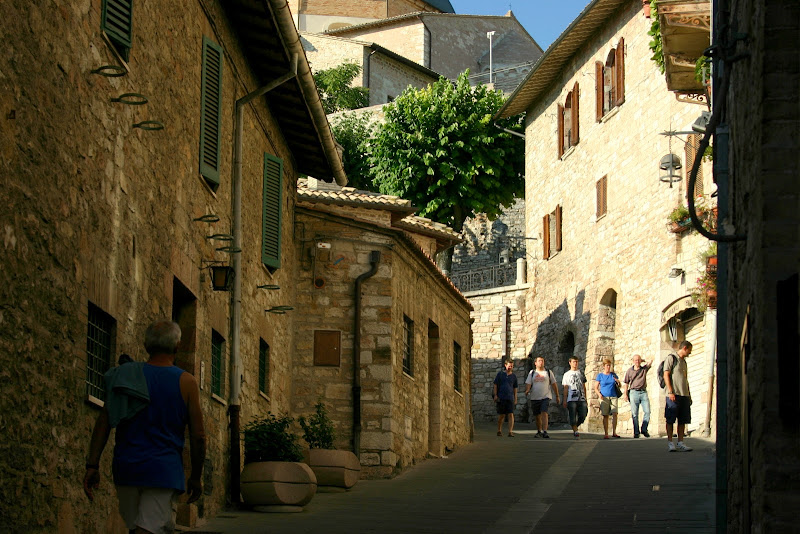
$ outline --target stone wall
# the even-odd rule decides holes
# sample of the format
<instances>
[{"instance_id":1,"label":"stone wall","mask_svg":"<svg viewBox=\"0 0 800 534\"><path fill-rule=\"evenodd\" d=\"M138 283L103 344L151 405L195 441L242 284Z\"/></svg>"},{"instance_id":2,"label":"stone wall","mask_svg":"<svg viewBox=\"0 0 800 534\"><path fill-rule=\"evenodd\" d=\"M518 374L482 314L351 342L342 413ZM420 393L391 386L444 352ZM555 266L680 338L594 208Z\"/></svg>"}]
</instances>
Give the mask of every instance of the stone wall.
<instances>
[{"instance_id":1,"label":"stone wall","mask_svg":"<svg viewBox=\"0 0 800 534\"><path fill-rule=\"evenodd\" d=\"M491 222L485 214L480 214L465 221L463 227L462 235L464 242L456 246L453 253L452 270L454 274L477 269L492 267L501 263L501 253L508 253L508 263L514 263L517 259L525 257L527 241L524 237L525 225L525 204L524 199L517 199L513 205L505 210L497 219Z\"/></svg>"},{"instance_id":2,"label":"stone wall","mask_svg":"<svg viewBox=\"0 0 800 534\"><path fill-rule=\"evenodd\" d=\"M472 412L475 420L496 420L497 415L492 395L493 380L498 372L503 369L502 361L505 356L514 359L519 385L517 414L527 413L524 392L524 380L530 367L527 356L524 324L526 320L525 295L529 287L525 284L465 293L474 309L471 315L473 321L472 380ZM504 323L502 313L508 313ZM505 335L503 331L503 324L507 325Z\"/></svg>"},{"instance_id":3,"label":"stone wall","mask_svg":"<svg viewBox=\"0 0 800 534\"><path fill-rule=\"evenodd\" d=\"M730 129L730 174L722 176L731 196L720 194L720 216L730 223L726 232L746 235L746 240L720 246L720 281L727 279L720 289L720 361L727 365L727 373L721 375L721 393L727 401L725 447L721 447L718 485L727 484L727 523L732 532L789 532L797 529L795 510L800 489L800 449L798 445L800 402L797 391L800 362L798 351L798 312L798 266L800 235L800 189L797 178L800 173L800 112L796 101L800 90L800 10L797 2L786 0L736 0L728 4L738 22L737 31L747 35L747 44L739 44L734 51L748 53L748 60L725 64L731 71L731 84L725 110Z\"/></svg>"},{"instance_id":4,"label":"stone wall","mask_svg":"<svg viewBox=\"0 0 800 534\"><path fill-rule=\"evenodd\" d=\"M233 109L235 99L258 85L217 2L183 2L169 8L159 3L136 5L133 24L134 39L127 76L106 79L89 71L118 61L100 33L101 2L60 2L56 9L14 0L5 3L0 32L15 44L0 61L0 97L5 209L0 316L0 378L5 394L0 402L0 424L5 430L0 449L0 530L12 532L122 532L111 477L112 436L101 463L102 484L91 505L80 488L89 437L100 406L87 396L87 311L90 302L113 318L112 360L124 351L143 361L142 334L151 321L183 311L184 338L179 363L197 375L208 443L203 499L179 510L181 523L200 522L219 511L230 498L227 484L229 437L227 405L229 370L226 363L221 397L210 395L212 328L228 341L229 293L212 292L202 260L229 260L207 236L231 231L231 197ZM242 354L244 359L243 422L260 412L288 410L291 316L263 316L269 305L294 303L291 267L269 272L260 264L261 180L265 151L284 159L283 266L295 263L291 241L296 165L263 99L245 109ZM221 185L214 193L198 175L202 41L204 35L224 47L223 92ZM271 399L258 396L257 364L259 336L272 345ZM110 100L128 92L142 93L150 100L146 106L127 106ZM131 128L141 120L159 120L166 126L162 132ZM214 225L192 221L210 212L221 218ZM255 287L268 281L283 288L269 293Z\"/></svg>"},{"instance_id":5,"label":"stone wall","mask_svg":"<svg viewBox=\"0 0 800 534\"><path fill-rule=\"evenodd\" d=\"M574 341L574 350L589 381L590 409L587 428L596 431L600 428L599 402L593 391L593 380L605 357L612 357L614 371L622 376L636 352L656 364L673 348L665 336L661 314L674 301L676 291L685 297L695 282L683 278L678 286L667 276L673 266L683 263L688 273L700 270L696 252L708 246L707 241L694 232L678 235L669 233L665 227L669 211L686 200L684 182L670 188L658 180L658 162L665 153L683 149L682 142L659 134L670 129L686 130L704 108L679 101L667 91L665 81L650 58L648 29L650 21L643 16L640 2L631 2L615 16L573 57L557 84L527 111L526 127L526 236L539 238L528 265L528 280L536 290L527 293L527 336L535 354L543 354L548 361L564 360L558 349L571 337ZM603 60L621 37L625 42L625 102L606 114L601 122L595 121L595 91L593 75L595 61ZM561 158L557 157L557 108L577 81L580 87L580 141ZM553 212L559 205L562 209L562 250L542 260L543 216ZM596 181L607 176L607 214L596 216ZM652 428L659 428L663 419L657 408L660 392L654 386L651 377ZM620 430L630 431L628 405L621 403ZM713 191L707 167L705 191Z\"/></svg>"},{"instance_id":6,"label":"stone wall","mask_svg":"<svg viewBox=\"0 0 800 534\"><path fill-rule=\"evenodd\" d=\"M381 255L376 274L363 282L361 348L362 425L360 455L364 477L391 477L404 467L423 460L430 452L438 456L463 445L469 441L469 311L466 301L455 296L442 280L430 274L428 261L402 233L331 214L305 209L298 212L296 231L300 261L297 277L298 302L304 311L297 319L298 329L295 346L293 408L296 413L309 413L320 395L329 403L337 431L337 447L353 449L353 374L354 284L356 278L370 270L370 251L378 251ZM341 360L338 366L313 366L314 334L316 330L341 331ZM414 321L414 356L411 375L403 372L403 315ZM453 342L461 347L462 361L459 392L454 387ZM319 249L316 243L329 243L331 249Z\"/></svg>"}]
</instances>

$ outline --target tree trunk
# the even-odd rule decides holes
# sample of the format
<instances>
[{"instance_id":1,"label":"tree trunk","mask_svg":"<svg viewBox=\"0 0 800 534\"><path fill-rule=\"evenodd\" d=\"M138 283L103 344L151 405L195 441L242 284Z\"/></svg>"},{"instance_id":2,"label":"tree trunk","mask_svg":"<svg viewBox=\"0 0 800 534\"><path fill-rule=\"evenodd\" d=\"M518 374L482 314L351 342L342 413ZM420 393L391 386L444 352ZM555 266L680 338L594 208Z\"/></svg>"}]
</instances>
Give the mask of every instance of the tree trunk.
<instances>
[{"instance_id":1,"label":"tree trunk","mask_svg":"<svg viewBox=\"0 0 800 534\"><path fill-rule=\"evenodd\" d=\"M442 251L436 255L436 264L449 278L450 276L452 268L452 259L455 245ZM455 222L453 226L453 230L460 234L462 232L465 219L463 212L460 206L456 205L454 208L454 216Z\"/></svg>"}]
</instances>

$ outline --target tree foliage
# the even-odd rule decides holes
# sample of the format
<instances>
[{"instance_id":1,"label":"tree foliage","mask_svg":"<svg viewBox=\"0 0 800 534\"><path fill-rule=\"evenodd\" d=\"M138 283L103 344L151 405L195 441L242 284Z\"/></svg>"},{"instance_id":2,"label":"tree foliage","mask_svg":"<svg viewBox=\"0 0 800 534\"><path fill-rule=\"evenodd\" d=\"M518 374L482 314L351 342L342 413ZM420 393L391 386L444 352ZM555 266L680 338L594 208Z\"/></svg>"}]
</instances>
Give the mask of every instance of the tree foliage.
<instances>
[{"instance_id":1,"label":"tree foliage","mask_svg":"<svg viewBox=\"0 0 800 534\"><path fill-rule=\"evenodd\" d=\"M348 185L357 189L373 190L372 179L370 175L368 156L370 141L375 129L368 114L345 113L330 119L331 126L335 139L343 148L343 154L342 159L345 172L348 178Z\"/></svg>"},{"instance_id":2,"label":"tree foliage","mask_svg":"<svg viewBox=\"0 0 800 534\"><path fill-rule=\"evenodd\" d=\"M332 68L318 71L313 75L319 91L326 115L340 111L358 109L369 105L369 89L362 87L352 87L351 84L355 78L361 71L361 66L351 63L345 63Z\"/></svg>"},{"instance_id":3,"label":"tree foliage","mask_svg":"<svg viewBox=\"0 0 800 534\"><path fill-rule=\"evenodd\" d=\"M448 225L460 232L466 218L483 212L492 220L524 192L524 140L496 128L495 124L514 131L522 131L521 116L493 121L493 115L502 107L503 95L484 86L470 87L467 72L461 74L455 84L443 78L422 90L409 88L384 109L386 120L378 129L372 141L370 160L374 181L382 193L401 196L420 208L419 214Z\"/></svg>"}]
</instances>

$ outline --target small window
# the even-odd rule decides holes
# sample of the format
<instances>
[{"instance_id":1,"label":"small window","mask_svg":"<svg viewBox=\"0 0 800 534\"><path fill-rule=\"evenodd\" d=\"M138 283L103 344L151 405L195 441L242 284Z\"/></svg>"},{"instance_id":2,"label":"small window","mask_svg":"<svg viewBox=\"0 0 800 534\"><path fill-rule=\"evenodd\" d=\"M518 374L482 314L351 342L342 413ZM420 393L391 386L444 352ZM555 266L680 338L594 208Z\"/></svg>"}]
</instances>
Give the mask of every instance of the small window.
<instances>
[{"instance_id":1,"label":"small window","mask_svg":"<svg viewBox=\"0 0 800 534\"><path fill-rule=\"evenodd\" d=\"M224 388L223 386L224 372L225 339L217 332L212 329L211 352L211 369L212 393L218 396L222 397Z\"/></svg>"},{"instance_id":2,"label":"small window","mask_svg":"<svg viewBox=\"0 0 800 534\"><path fill-rule=\"evenodd\" d=\"M403 359L402 364L404 373L413 376L414 335L414 322L405 315L403 317Z\"/></svg>"},{"instance_id":3,"label":"small window","mask_svg":"<svg viewBox=\"0 0 800 534\"><path fill-rule=\"evenodd\" d=\"M625 98L624 75L624 39L620 38L618 45L609 51L605 62L596 61L596 118L598 122L610 111L624 102Z\"/></svg>"},{"instance_id":4,"label":"small window","mask_svg":"<svg viewBox=\"0 0 800 534\"><path fill-rule=\"evenodd\" d=\"M453 366L454 388L457 391L461 392L461 368L462 364L461 359L461 348L458 343L454 342L453 345Z\"/></svg>"},{"instance_id":5,"label":"small window","mask_svg":"<svg viewBox=\"0 0 800 534\"><path fill-rule=\"evenodd\" d=\"M270 347L263 339L259 339L259 366L258 377L259 391L268 396L269 394L269 376L270 354Z\"/></svg>"},{"instance_id":6,"label":"small window","mask_svg":"<svg viewBox=\"0 0 800 534\"><path fill-rule=\"evenodd\" d=\"M559 204L554 211L548 214L543 217L543 259L549 259L562 249L562 209Z\"/></svg>"},{"instance_id":7,"label":"small window","mask_svg":"<svg viewBox=\"0 0 800 534\"><path fill-rule=\"evenodd\" d=\"M341 331L314 330L314 366L339 366L341 353Z\"/></svg>"},{"instance_id":8,"label":"small window","mask_svg":"<svg viewBox=\"0 0 800 534\"><path fill-rule=\"evenodd\" d=\"M88 306L87 355L87 366L86 389L87 394L101 401L105 401L105 390L104 375L111 367L114 345L115 319L89 301Z\"/></svg>"},{"instance_id":9,"label":"small window","mask_svg":"<svg viewBox=\"0 0 800 534\"><path fill-rule=\"evenodd\" d=\"M579 141L579 87L577 82L573 85L573 90L568 93L564 105L558 105L558 158L562 157L567 149L576 145Z\"/></svg>"},{"instance_id":10,"label":"small window","mask_svg":"<svg viewBox=\"0 0 800 534\"><path fill-rule=\"evenodd\" d=\"M277 157L264 153L262 212L262 262L272 273L281 266L281 232L282 210L282 179L283 161Z\"/></svg>"},{"instance_id":11,"label":"small window","mask_svg":"<svg viewBox=\"0 0 800 534\"><path fill-rule=\"evenodd\" d=\"M596 216L598 219L607 213L607 176L604 176L596 182Z\"/></svg>"},{"instance_id":12,"label":"small window","mask_svg":"<svg viewBox=\"0 0 800 534\"><path fill-rule=\"evenodd\" d=\"M128 62L132 39L132 0L104 0L102 6L101 28L105 33L112 44L115 50L124 61Z\"/></svg>"},{"instance_id":13,"label":"small window","mask_svg":"<svg viewBox=\"0 0 800 534\"><path fill-rule=\"evenodd\" d=\"M204 36L203 41L201 93L200 172L206 182L212 190L216 191L220 184L221 142L222 99L223 63L224 56L222 48Z\"/></svg>"},{"instance_id":14,"label":"small window","mask_svg":"<svg viewBox=\"0 0 800 534\"><path fill-rule=\"evenodd\" d=\"M686 180L685 188L687 192L687 198L689 193L688 188L691 171L700 143L702 136L699 134L689 134L687 140L685 147L685 161L686 168L685 172ZM695 183L694 198L702 197L704 193L703 180L703 169L701 164L698 170L697 178Z\"/></svg>"}]
</instances>

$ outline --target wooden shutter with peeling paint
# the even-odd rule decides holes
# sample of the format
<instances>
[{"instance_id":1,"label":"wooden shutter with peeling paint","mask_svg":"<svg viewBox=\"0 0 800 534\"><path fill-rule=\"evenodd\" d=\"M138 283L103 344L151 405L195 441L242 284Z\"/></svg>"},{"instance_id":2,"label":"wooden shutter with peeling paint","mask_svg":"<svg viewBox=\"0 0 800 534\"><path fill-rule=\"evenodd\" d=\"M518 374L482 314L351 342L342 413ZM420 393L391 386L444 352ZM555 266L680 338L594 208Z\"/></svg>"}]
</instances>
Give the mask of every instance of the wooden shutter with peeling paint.
<instances>
[{"instance_id":1,"label":"wooden shutter with peeling paint","mask_svg":"<svg viewBox=\"0 0 800 534\"><path fill-rule=\"evenodd\" d=\"M222 83L223 61L224 55L221 47L204 36L203 43L201 94L200 168L200 172L212 189L216 190L220 183L221 137L222 105Z\"/></svg>"},{"instance_id":2,"label":"wooden shutter with peeling paint","mask_svg":"<svg viewBox=\"0 0 800 534\"><path fill-rule=\"evenodd\" d=\"M595 63L596 98L596 121L600 122L604 114L604 104L603 100L604 96L604 83L603 79L604 75L604 67L603 63L599 61Z\"/></svg>"},{"instance_id":3,"label":"wooden shutter with peeling paint","mask_svg":"<svg viewBox=\"0 0 800 534\"><path fill-rule=\"evenodd\" d=\"M557 128L558 144L558 156L559 158L563 155L564 151L564 107L560 104L558 104L557 110L558 130Z\"/></svg>"},{"instance_id":4,"label":"wooden shutter with peeling paint","mask_svg":"<svg viewBox=\"0 0 800 534\"><path fill-rule=\"evenodd\" d=\"M265 153L264 158L262 213L262 263L269 268L275 269L280 268L281 256L281 231L282 209L282 173L283 161L276 157Z\"/></svg>"},{"instance_id":5,"label":"wooden shutter with peeling paint","mask_svg":"<svg viewBox=\"0 0 800 534\"><path fill-rule=\"evenodd\" d=\"M624 39L620 38L618 45L615 51L615 66L614 64L616 81L615 88L615 100L614 104L618 106L625 102L625 80L624 57Z\"/></svg>"},{"instance_id":6,"label":"wooden shutter with peeling paint","mask_svg":"<svg viewBox=\"0 0 800 534\"><path fill-rule=\"evenodd\" d=\"M575 82L572 93L571 110L571 146L575 146L579 141L579 86L577 82Z\"/></svg>"},{"instance_id":7,"label":"wooden shutter with peeling paint","mask_svg":"<svg viewBox=\"0 0 800 534\"><path fill-rule=\"evenodd\" d=\"M549 223L550 215L546 214L543 218L543 240L542 238L543 246L543 259L549 259L550 255L550 230Z\"/></svg>"}]
</instances>

